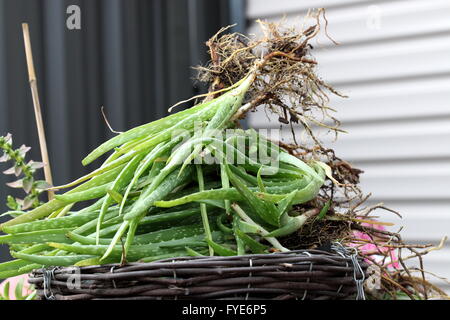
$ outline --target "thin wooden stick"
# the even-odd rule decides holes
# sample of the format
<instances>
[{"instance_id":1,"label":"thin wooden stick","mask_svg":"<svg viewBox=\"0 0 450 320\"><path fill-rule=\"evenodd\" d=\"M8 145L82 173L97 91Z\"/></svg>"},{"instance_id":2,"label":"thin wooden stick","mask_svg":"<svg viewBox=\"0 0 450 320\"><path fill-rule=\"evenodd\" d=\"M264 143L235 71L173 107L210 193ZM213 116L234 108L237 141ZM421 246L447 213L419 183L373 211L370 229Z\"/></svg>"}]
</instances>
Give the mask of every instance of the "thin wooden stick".
<instances>
[{"instance_id":1,"label":"thin wooden stick","mask_svg":"<svg viewBox=\"0 0 450 320\"><path fill-rule=\"evenodd\" d=\"M41 109L38 92L37 82L33 59L31 43L28 24L26 23L22 23L26 57L29 78L29 82L31 90L38 133L40 147L42 159L45 165L44 168L44 173L46 182L50 185L53 186L52 176L46 141ZM54 191L48 191L48 199L51 200L54 198Z\"/></svg>"}]
</instances>

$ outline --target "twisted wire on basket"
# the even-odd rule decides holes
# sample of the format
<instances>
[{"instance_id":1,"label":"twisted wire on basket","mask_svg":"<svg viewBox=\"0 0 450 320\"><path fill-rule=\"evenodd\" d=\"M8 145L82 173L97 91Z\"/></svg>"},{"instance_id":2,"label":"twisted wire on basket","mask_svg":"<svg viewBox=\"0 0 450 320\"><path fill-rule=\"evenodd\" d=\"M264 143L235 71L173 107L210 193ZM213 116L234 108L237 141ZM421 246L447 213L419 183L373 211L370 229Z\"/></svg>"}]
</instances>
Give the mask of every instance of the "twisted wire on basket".
<instances>
[{"instance_id":1,"label":"twisted wire on basket","mask_svg":"<svg viewBox=\"0 0 450 320\"><path fill-rule=\"evenodd\" d=\"M112 265L81 267L76 274L79 278L79 286L68 286L67 282L74 277L73 268L60 268L53 271L51 279L45 276L49 269L38 269L31 274L29 282L36 286L40 298L45 300L46 294L50 289L55 299L71 300L92 299L249 299L354 299L360 290L356 282L366 271L367 265L360 260L354 265L352 257L336 253L314 250L300 250L291 252L224 257L188 257L174 258L148 263L132 263L124 266L114 265L114 272L110 272ZM362 275L355 269L356 265L361 267Z\"/></svg>"}]
</instances>

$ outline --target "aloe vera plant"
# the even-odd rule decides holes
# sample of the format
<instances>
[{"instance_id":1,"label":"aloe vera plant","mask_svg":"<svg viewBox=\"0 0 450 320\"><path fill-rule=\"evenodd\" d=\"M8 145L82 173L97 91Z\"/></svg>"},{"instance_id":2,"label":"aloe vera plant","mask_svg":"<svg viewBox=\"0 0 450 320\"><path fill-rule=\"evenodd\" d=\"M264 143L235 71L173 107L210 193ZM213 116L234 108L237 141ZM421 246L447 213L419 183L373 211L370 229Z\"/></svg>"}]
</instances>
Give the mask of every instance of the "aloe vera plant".
<instances>
[{"instance_id":1,"label":"aloe vera plant","mask_svg":"<svg viewBox=\"0 0 450 320\"><path fill-rule=\"evenodd\" d=\"M83 265L127 261L149 261L160 256L174 256L195 254L226 255L267 252L271 247L286 251L276 238L297 231L310 216L290 216L293 205L306 202L314 198L325 181L324 164L306 163L292 156L253 130L234 130L231 135L226 135L227 130L236 128L232 118L242 104L245 94L255 79L255 73L250 73L219 97L186 110L123 133L104 143L85 158L83 163L89 163L108 151L112 151L111 156L95 170L85 176L53 190L72 189L64 193L56 194L55 199L35 207L0 226L8 235L0 237L0 242L9 244L20 268L13 268L11 263L0 264L0 273L9 276L26 272L35 265ZM255 155L259 148L268 147L275 163L265 163ZM95 199L94 205L72 212L72 205ZM198 120L205 125L200 133L196 131ZM187 139L174 134L182 129ZM207 156L215 161L206 163ZM237 162L230 161L230 154ZM4 139L3 144L11 142Z\"/></svg>"},{"instance_id":2,"label":"aloe vera plant","mask_svg":"<svg viewBox=\"0 0 450 320\"><path fill-rule=\"evenodd\" d=\"M304 56L308 50L280 52L305 45L310 38L303 32L291 37L274 33L272 37L245 47L225 35L221 40L216 36L211 39L229 55L209 70L211 83L220 84L220 89L204 95L207 99L190 108L121 133L97 147L82 160L83 165L91 164L101 156L108 154L107 159L91 172L71 182L48 189L57 192L54 199L42 204L37 202L19 215L9 212L13 218L0 226L7 235L0 237L0 242L8 244L16 260L0 264L0 278L28 272L37 265L86 265L118 262L145 261L185 255L241 255L249 253L268 253L274 250L288 251L279 239L297 232L310 218L322 219L328 210L303 210L301 214L295 209L316 198L330 172L326 164L313 160L303 161L253 129L245 130L239 128L239 118L257 103L273 103L286 107L280 94L296 95L304 109L302 115L289 108L292 120L300 121L309 131L308 118L310 108L323 109L317 101L326 101L325 90L336 92L314 74L315 61ZM259 45L266 45L272 51L263 56L251 51ZM287 47L279 47L280 37L293 43ZM9 147L10 140L3 139L0 143ZM295 91L288 83L302 87ZM288 74L287 78L281 77L282 72ZM95 200L87 206L85 202Z\"/></svg>"}]
</instances>

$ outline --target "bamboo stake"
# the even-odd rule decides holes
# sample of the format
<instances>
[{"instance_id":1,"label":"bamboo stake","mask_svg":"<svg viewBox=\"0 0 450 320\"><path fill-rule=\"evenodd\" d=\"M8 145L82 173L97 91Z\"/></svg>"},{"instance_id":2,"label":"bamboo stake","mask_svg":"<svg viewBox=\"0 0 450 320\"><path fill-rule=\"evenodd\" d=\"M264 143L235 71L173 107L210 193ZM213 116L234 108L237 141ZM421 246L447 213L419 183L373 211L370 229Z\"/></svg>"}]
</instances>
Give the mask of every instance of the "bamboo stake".
<instances>
[{"instance_id":1,"label":"bamboo stake","mask_svg":"<svg viewBox=\"0 0 450 320\"><path fill-rule=\"evenodd\" d=\"M45 165L43 169L44 169L45 180L49 185L53 186L52 176L46 141L41 109L38 92L37 81L33 60L31 43L28 24L26 23L22 23L26 57L29 78L29 82L31 90L34 109L38 133L40 148L42 159ZM48 199L51 200L54 198L54 191L48 191Z\"/></svg>"}]
</instances>

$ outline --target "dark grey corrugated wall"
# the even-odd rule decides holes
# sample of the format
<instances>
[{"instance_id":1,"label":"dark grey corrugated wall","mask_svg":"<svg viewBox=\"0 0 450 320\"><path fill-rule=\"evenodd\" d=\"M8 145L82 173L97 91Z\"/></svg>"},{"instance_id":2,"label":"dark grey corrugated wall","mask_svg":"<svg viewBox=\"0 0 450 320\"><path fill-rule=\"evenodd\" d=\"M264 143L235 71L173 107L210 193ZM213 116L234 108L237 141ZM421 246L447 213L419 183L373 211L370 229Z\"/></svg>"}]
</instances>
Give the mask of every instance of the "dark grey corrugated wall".
<instances>
[{"instance_id":1,"label":"dark grey corrugated wall","mask_svg":"<svg viewBox=\"0 0 450 320\"><path fill-rule=\"evenodd\" d=\"M75 178L89 169L81 166L80 161L91 149L112 135L101 118L100 106L104 105L109 120L113 128L120 131L165 115L167 107L198 92L201 88L195 87L192 80L193 72L189 67L207 61L206 48L203 43L222 26L239 21L230 18L232 11L239 20L241 0L69 0L0 0L0 135L11 132L17 145L24 143L35 148L29 153L32 159L40 160L36 130L30 92L28 85L21 27L21 22L28 22L31 30L31 37L50 155L55 183L60 184ZM81 10L81 30L69 30L66 26L66 10L68 5L78 5ZM4 186L6 179L0 174L0 208L4 211L4 198L12 191ZM0 259L6 258L4 249L0 255Z\"/></svg>"}]
</instances>

